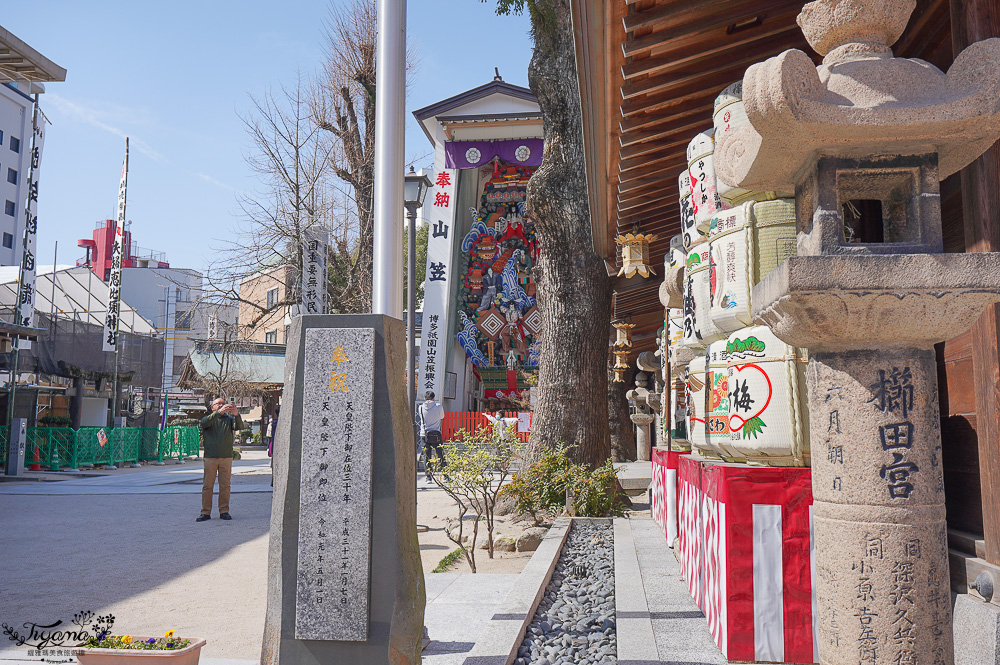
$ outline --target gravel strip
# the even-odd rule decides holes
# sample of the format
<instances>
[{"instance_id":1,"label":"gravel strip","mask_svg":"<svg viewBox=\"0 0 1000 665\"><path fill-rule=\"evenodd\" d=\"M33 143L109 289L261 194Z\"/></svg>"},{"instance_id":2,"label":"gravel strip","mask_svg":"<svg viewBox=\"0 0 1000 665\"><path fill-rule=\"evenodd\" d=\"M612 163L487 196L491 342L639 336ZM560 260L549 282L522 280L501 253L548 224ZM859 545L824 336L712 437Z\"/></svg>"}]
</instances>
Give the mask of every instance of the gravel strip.
<instances>
[{"instance_id":1,"label":"gravel strip","mask_svg":"<svg viewBox=\"0 0 1000 665\"><path fill-rule=\"evenodd\" d=\"M617 659L614 584L613 525L575 520L551 579L519 650L515 665L616 665Z\"/></svg>"}]
</instances>

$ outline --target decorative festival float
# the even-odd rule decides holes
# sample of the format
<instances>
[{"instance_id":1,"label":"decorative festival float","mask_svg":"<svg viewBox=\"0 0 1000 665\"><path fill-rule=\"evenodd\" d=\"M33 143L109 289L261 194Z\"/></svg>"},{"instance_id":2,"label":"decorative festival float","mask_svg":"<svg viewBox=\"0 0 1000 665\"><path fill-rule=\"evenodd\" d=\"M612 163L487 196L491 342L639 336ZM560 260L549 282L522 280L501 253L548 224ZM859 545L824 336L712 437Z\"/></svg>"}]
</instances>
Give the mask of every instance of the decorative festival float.
<instances>
[{"instance_id":1,"label":"decorative festival float","mask_svg":"<svg viewBox=\"0 0 1000 665\"><path fill-rule=\"evenodd\" d=\"M456 304L459 320L458 340L474 367L473 372L483 385L483 396L487 403L507 409L528 401L527 393L537 373L540 349L541 317L536 304L533 270L539 251L533 224L524 214L526 186L533 169L504 163L497 157L492 164L480 170L483 184L479 207L470 211L475 221L461 243L461 275Z\"/></svg>"},{"instance_id":2,"label":"decorative festival float","mask_svg":"<svg viewBox=\"0 0 1000 665\"><path fill-rule=\"evenodd\" d=\"M540 255L533 224L525 213L526 184L542 159L542 124L537 102L529 89L505 83L498 75L491 82L413 112L435 149L434 171L430 174L433 184L420 215L430 224L417 379L418 393L431 389L445 408L444 437L460 429L469 429L489 424L482 412L501 410L518 417L518 433L526 437L530 426L531 393L538 367L542 316L537 308L533 270Z\"/></svg>"}]
</instances>

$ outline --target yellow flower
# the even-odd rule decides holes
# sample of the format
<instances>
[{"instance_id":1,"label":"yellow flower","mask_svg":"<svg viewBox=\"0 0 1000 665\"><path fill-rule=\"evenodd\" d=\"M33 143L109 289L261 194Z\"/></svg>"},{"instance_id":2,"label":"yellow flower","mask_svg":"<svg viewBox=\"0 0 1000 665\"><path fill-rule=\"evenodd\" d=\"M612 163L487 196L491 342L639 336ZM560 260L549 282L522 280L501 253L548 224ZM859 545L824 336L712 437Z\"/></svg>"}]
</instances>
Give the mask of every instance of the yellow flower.
<instances>
[{"instance_id":1,"label":"yellow flower","mask_svg":"<svg viewBox=\"0 0 1000 665\"><path fill-rule=\"evenodd\" d=\"M133 638L129 635L123 635L121 639L123 643L128 644L130 644L133 640Z\"/></svg>"},{"instance_id":2,"label":"yellow flower","mask_svg":"<svg viewBox=\"0 0 1000 665\"><path fill-rule=\"evenodd\" d=\"M170 630L169 630L164 634L164 638L168 639L172 638L176 630L172 629Z\"/></svg>"}]
</instances>

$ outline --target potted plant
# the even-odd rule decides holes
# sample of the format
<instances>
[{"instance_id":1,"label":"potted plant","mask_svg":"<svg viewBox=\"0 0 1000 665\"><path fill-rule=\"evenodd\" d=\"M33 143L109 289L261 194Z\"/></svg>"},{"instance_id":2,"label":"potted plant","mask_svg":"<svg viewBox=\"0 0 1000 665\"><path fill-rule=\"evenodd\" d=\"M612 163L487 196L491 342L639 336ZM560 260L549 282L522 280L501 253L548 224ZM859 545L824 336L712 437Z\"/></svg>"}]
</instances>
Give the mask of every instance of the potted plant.
<instances>
[{"instance_id":1,"label":"potted plant","mask_svg":"<svg viewBox=\"0 0 1000 665\"><path fill-rule=\"evenodd\" d=\"M201 648L206 644L206 640L201 638L186 638L176 637L173 630L169 630L160 638L125 635L115 636L104 631L82 643L76 655L80 665L166 665L195 665L199 662Z\"/></svg>"}]
</instances>

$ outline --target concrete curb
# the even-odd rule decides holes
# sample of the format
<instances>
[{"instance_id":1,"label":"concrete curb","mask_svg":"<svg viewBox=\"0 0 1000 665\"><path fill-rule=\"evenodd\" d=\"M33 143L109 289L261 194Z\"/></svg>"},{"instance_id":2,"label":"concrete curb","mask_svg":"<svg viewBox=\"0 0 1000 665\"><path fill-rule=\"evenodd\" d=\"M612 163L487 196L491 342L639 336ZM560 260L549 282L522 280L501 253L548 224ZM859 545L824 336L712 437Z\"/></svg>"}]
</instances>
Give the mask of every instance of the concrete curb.
<instances>
[{"instance_id":1,"label":"concrete curb","mask_svg":"<svg viewBox=\"0 0 1000 665\"><path fill-rule=\"evenodd\" d=\"M570 529L572 518L561 517L556 520L483 631L463 665L511 665L516 658L526 630L532 620L553 572Z\"/></svg>"},{"instance_id":2,"label":"concrete curb","mask_svg":"<svg viewBox=\"0 0 1000 665\"><path fill-rule=\"evenodd\" d=\"M618 665L653 665L661 662L656 642L630 522L627 518L614 518L614 562L617 651Z\"/></svg>"}]
</instances>

